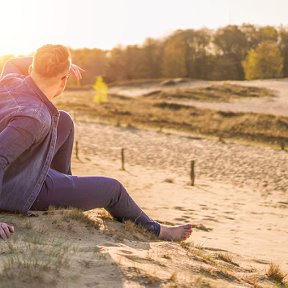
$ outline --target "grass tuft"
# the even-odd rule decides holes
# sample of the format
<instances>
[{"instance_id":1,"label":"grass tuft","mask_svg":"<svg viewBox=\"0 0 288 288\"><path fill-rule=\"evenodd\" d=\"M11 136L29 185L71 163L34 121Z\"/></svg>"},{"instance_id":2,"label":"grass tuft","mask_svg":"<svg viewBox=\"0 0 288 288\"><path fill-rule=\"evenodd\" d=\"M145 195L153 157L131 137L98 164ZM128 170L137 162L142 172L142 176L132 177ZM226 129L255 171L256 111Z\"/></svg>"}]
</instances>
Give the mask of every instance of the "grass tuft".
<instances>
[{"instance_id":1,"label":"grass tuft","mask_svg":"<svg viewBox=\"0 0 288 288\"><path fill-rule=\"evenodd\" d=\"M267 272L266 273L266 274L270 280L277 282L277 283L285 285L284 281L283 283L285 277L288 276L283 272L281 271L279 266L272 263L271 263Z\"/></svg>"},{"instance_id":2,"label":"grass tuft","mask_svg":"<svg viewBox=\"0 0 288 288\"><path fill-rule=\"evenodd\" d=\"M240 267L238 266L240 265L235 262L234 261L232 257L229 253L219 253L217 254L216 255L216 259L218 259L231 264L235 266Z\"/></svg>"},{"instance_id":3,"label":"grass tuft","mask_svg":"<svg viewBox=\"0 0 288 288\"><path fill-rule=\"evenodd\" d=\"M41 246L29 243L24 243L24 245L20 245L17 247L13 247L14 253L10 255L5 259L3 261L3 268L0 275L1 283L5 287L16 287L20 283L33 283L36 281L37 284L43 283L51 285L55 284L60 276L61 269L69 266L69 258L70 248L64 244L55 246L45 245L41 245ZM25 285L20 287L27 287Z\"/></svg>"},{"instance_id":4,"label":"grass tuft","mask_svg":"<svg viewBox=\"0 0 288 288\"><path fill-rule=\"evenodd\" d=\"M85 224L89 227L93 227L97 229L97 230L100 229L101 224L93 220L83 213L83 211L77 208L74 208L67 210L65 214L64 212L63 219L68 222L69 222L70 219L75 220L81 222Z\"/></svg>"}]
</instances>

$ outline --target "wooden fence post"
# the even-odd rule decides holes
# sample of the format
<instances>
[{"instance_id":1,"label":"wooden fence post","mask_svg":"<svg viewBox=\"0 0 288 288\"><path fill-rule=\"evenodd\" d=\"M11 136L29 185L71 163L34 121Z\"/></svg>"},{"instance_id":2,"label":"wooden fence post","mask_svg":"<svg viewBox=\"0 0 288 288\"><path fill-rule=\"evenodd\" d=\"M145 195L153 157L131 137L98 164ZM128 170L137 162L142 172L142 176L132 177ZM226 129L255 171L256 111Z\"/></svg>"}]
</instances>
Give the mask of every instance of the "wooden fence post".
<instances>
[{"instance_id":1,"label":"wooden fence post","mask_svg":"<svg viewBox=\"0 0 288 288\"><path fill-rule=\"evenodd\" d=\"M194 186L195 182L195 162L193 159L191 162L191 169L190 174L191 182L191 186Z\"/></svg>"},{"instance_id":2,"label":"wooden fence post","mask_svg":"<svg viewBox=\"0 0 288 288\"><path fill-rule=\"evenodd\" d=\"M76 159L80 160L79 155L79 149L78 142L76 139L75 146L75 153Z\"/></svg>"},{"instance_id":3,"label":"wooden fence post","mask_svg":"<svg viewBox=\"0 0 288 288\"><path fill-rule=\"evenodd\" d=\"M284 141L280 141L280 148L281 150L285 150L285 142Z\"/></svg>"},{"instance_id":4,"label":"wooden fence post","mask_svg":"<svg viewBox=\"0 0 288 288\"><path fill-rule=\"evenodd\" d=\"M124 152L125 148L121 148L121 164L122 162L121 170L125 171L125 156Z\"/></svg>"}]
</instances>

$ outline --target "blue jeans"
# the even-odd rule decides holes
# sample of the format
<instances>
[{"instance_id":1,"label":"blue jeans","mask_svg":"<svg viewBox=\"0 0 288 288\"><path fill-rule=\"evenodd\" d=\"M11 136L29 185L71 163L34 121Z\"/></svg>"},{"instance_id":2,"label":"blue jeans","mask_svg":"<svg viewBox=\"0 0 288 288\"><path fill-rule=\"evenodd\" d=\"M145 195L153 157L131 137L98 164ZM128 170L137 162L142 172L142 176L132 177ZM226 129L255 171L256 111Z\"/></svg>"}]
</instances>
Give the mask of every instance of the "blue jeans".
<instances>
[{"instance_id":1,"label":"blue jeans","mask_svg":"<svg viewBox=\"0 0 288 288\"><path fill-rule=\"evenodd\" d=\"M50 205L58 207L73 207L85 210L89 210L95 208L104 208L116 219L121 222L129 220L158 236L160 232L160 224L152 219L146 214L140 208L131 197L121 183L117 180L112 178L95 176L72 176L71 169L71 157L73 148L74 134L74 126L71 117L65 111L60 111L60 116L57 131L57 141L53 159L47 177L39 194L31 209L40 211L47 210Z\"/></svg>"}]
</instances>

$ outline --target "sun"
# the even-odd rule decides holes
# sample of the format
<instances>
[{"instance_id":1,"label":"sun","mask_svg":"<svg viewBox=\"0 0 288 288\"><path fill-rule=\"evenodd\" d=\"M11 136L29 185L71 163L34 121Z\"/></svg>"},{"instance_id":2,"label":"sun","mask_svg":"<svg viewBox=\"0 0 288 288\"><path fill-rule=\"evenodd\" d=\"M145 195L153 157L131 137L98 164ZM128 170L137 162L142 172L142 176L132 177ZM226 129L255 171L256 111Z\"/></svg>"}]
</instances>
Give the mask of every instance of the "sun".
<instances>
[{"instance_id":1,"label":"sun","mask_svg":"<svg viewBox=\"0 0 288 288\"><path fill-rule=\"evenodd\" d=\"M33 41L29 41L32 39L25 39L25 35L23 32L31 26L31 15L34 11L31 8L32 1L10 0L8 1L1 1L1 10L0 25L1 29L0 36L1 41L0 46L0 56L5 55L12 54L16 55L21 54L25 54L30 53L33 49Z\"/></svg>"}]
</instances>

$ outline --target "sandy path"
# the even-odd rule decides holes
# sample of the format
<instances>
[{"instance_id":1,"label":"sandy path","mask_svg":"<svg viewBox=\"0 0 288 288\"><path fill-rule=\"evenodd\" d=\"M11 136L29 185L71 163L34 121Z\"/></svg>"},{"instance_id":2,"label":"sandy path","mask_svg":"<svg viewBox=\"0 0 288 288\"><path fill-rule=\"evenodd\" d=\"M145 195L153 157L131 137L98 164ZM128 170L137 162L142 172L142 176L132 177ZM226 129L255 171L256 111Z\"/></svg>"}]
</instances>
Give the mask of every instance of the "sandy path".
<instances>
[{"instance_id":1,"label":"sandy path","mask_svg":"<svg viewBox=\"0 0 288 288\"><path fill-rule=\"evenodd\" d=\"M118 160L120 155L119 149L123 147L127 148L126 154L129 164L142 165L149 168L153 168L168 169L180 176L187 175L187 182L189 179L190 160L196 160L196 167L197 179L204 180L219 181L225 183L232 184L239 187L248 187L259 191L266 195L276 191L285 194L288 186L288 153L284 151L276 151L267 147L260 148L247 145L241 145L230 143L225 144L206 139L187 137L133 129L129 129L97 125L89 123L78 124L78 134L79 142L83 141L89 144L84 149L112 160Z\"/></svg>"},{"instance_id":2,"label":"sandy path","mask_svg":"<svg viewBox=\"0 0 288 288\"><path fill-rule=\"evenodd\" d=\"M213 103L205 102L200 102L195 100L173 101L180 104L191 105L200 108L205 108L223 111L242 112L249 112L269 114L275 115L288 116L288 79L280 79L272 80L239 81L193 81L173 86L172 88L188 88L203 87L211 85L226 83L249 86L259 87L272 89L276 91L277 96L273 98L264 97L262 98L254 98L239 100L230 103L224 102ZM167 90L172 89L169 87L164 87L154 86L143 88L112 88L109 93L113 93L133 97L139 96L156 90L163 89Z\"/></svg>"},{"instance_id":3,"label":"sandy path","mask_svg":"<svg viewBox=\"0 0 288 288\"><path fill-rule=\"evenodd\" d=\"M287 184L287 166L288 154L267 148L260 148L234 144L225 144L217 143L211 140L186 138L173 135L167 135L149 131L133 130L87 123L78 123L77 128L81 162L74 162L74 173L80 175L105 175L119 179L147 213L156 219L173 223L191 222L196 225L204 225L196 230L192 239L195 244L207 247L225 249L253 258L262 259L266 264L272 261L279 264L288 272L288 251L286 243L288 235L288 226L287 222L288 210L287 194L285 195ZM197 186L193 187L187 185L189 181L188 170L190 159L195 159L197 167ZM126 165L128 172L120 171L120 147L127 147L126 155L127 159Z\"/></svg>"}]
</instances>

